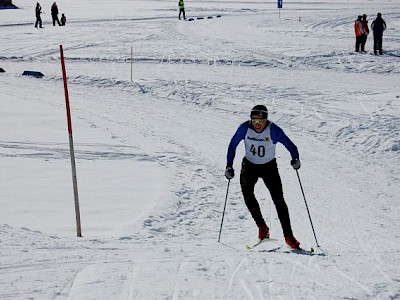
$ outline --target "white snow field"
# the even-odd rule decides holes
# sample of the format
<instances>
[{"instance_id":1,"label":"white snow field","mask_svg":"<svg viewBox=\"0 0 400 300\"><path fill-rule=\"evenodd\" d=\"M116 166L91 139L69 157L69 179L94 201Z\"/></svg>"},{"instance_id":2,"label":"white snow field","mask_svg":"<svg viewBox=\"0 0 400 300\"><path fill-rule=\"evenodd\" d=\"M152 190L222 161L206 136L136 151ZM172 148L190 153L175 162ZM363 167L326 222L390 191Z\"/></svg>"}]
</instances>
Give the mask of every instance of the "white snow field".
<instances>
[{"instance_id":1,"label":"white snow field","mask_svg":"<svg viewBox=\"0 0 400 300\"><path fill-rule=\"evenodd\" d=\"M0 77L0 299L354 299L400 299L400 18L400 0L363 1L359 0L284 1L280 15L275 1L186 1L186 13L191 22L178 20L177 1L76 0L58 1L59 11L67 16L66 27L52 27L50 16L51 0L42 1L44 29L34 29L36 0L14 0L17 10L0 10L0 67L6 71ZM265 218L271 230L271 240L248 252L245 245L256 241L258 230L242 199L238 177L244 146L239 144L234 166L237 175L230 183L220 243L218 239L228 182L224 176L227 146L240 123L248 119L250 110L256 103L268 106L270 120L279 125L299 148L302 166L299 172L316 235L315 239L296 173L290 166L290 155L282 145L277 147L278 163L295 236L305 249L315 248L313 256L289 251L267 189L260 181L255 190ZM77 238L64 93L59 50L61 44L64 50L71 107L83 238ZM369 34L365 54L355 53L353 24L358 14L367 14L370 25L379 11L389 26L383 36L383 55L375 56L372 50L373 36ZM24 70L43 72L44 78L21 76Z\"/></svg>"}]
</instances>

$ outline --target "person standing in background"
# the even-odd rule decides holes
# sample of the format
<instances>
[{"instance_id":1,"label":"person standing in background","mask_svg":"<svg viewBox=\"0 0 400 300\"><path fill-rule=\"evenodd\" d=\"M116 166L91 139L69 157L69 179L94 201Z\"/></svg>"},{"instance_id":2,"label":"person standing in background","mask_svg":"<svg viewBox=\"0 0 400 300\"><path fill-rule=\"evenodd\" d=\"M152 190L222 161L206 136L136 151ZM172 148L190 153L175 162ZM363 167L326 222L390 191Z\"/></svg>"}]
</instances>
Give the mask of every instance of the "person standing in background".
<instances>
[{"instance_id":1,"label":"person standing in background","mask_svg":"<svg viewBox=\"0 0 400 300\"><path fill-rule=\"evenodd\" d=\"M361 50L362 52L366 52L365 50L365 46L369 32L369 28L368 24L367 15L365 14L363 14L362 19L362 26L363 32L361 46Z\"/></svg>"},{"instance_id":2,"label":"person standing in background","mask_svg":"<svg viewBox=\"0 0 400 300\"><path fill-rule=\"evenodd\" d=\"M57 22L60 27L61 25L61 24L58 18L58 8L56 2L54 2L51 8L51 12L53 24L53 26L55 26L55 22Z\"/></svg>"},{"instance_id":3,"label":"person standing in background","mask_svg":"<svg viewBox=\"0 0 400 300\"><path fill-rule=\"evenodd\" d=\"M38 2L35 9L36 19L35 28L39 27L38 26L38 24L40 28L42 28L42 24L41 15L42 11L41 11L42 9L39 3Z\"/></svg>"},{"instance_id":4,"label":"person standing in background","mask_svg":"<svg viewBox=\"0 0 400 300\"><path fill-rule=\"evenodd\" d=\"M383 55L382 46L383 33L386 29L386 22L382 19L381 14L382 13L378 13L376 19L372 22L371 27L371 28L373 32L374 40L374 44L373 48L374 50L374 54L377 55L378 50L380 55Z\"/></svg>"},{"instance_id":5,"label":"person standing in background","mask_svg":"<svg viewBox=\"0 0 400 300\"><path fill-rule=\"evenodd\" d=\"M183 0L179 0L178 4L179 10L179 15L178 17L180 21L181 17L182 12L183 14L183 19L186 20L185 13L184 2Z\"/></svg>"},{"instance_id":6,"label":"person standing in background","mask_svg":"<svg viewBox=\"0 0 400 300\"><path fill-rule=\"evenodd\" d=\"M360 52L360 47L362 43L363 37L362 19L362 17L360 14L356 20L355 19L354 27L356 39L355 50L355 52Z\"/></svg>"}]
</instances>

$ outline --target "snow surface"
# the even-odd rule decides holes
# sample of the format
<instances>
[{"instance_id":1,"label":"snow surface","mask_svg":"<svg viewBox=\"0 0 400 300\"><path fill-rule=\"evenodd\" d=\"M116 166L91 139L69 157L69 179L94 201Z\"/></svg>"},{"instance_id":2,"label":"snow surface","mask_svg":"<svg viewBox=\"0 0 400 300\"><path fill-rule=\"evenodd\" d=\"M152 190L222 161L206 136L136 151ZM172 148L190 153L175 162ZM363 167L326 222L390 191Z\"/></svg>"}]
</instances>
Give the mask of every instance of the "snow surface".
<instances>
[{"instance_id":1,"label":"snow surface","mask_svg":"<svg viewBox=\"0 0 400 300\"><path fill-rule=\"evenodd\" d=\"M179 21L176 1L76 1L58 1L59 11L67 16L66 27L53 27L50 22L50 0L42 1L44 29L34 29L35 0L15 0L18 10L0 10L0 65L7 73L0 73L0 299L400 299L400 293L400 173L399 168L400 156L400 0L369 1L353 0L284 2L279 16L275 1L186 1L187 16L196 18L193 22ZM302 166L299 172L320 248L316 244L296 173L290 166L290 156L284 147L278 145L277 156L295 236L305 248L315 247L315 256L287 253L279 223L266 188L260 182L255 188L273 240L250 252L244 247L257 239L257 229L243 202L237 177L231 181L220 244L218 238L227 185L224 173L227 146L238 125L248 118L249 110L256 104L268 105L271 120L280 125L299 148ZM72 113L83 238L76 237L74 202L59 45L64 47ZM367 13L370 23L380 11L388 26L383 42L384 56L372 54L372 35L367 40L367 54L354 54L353 22L357 15ZM45 76L40 79L22 76L24 70L41 71ZM234 166L238 175L243 148L240 144ZM133 69L131 82L131 46L133 50Z\"/></svg>"}]
</instances>

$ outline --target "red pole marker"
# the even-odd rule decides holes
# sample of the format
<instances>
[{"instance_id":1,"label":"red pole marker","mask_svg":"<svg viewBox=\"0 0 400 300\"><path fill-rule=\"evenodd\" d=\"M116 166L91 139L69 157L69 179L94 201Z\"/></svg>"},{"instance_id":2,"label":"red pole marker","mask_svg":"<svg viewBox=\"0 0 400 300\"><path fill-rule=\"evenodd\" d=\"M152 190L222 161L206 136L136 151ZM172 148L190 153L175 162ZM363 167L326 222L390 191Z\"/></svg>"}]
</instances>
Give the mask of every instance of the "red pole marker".
<instances>
[{"instance_id":1,"label":"red pole marker","mask_svg":"<svg viewBox=\"0 0 400 300\"><path fill-rule=\"evenodd\" d=\"M60 44L60 55L61 59L62 71L64 86L65 100L66 104L67 118L69 138L70 152L72 172L73 187L74 191L75 209L76 216L77 232L77 237L82 237L81 230L80 212L79 205L79 198L78 193L77 180L75 160L73 140L72 131L72 124L70 108L69 99L66 70L65 66L63 48Z\"/></svg>"}]
</instances>

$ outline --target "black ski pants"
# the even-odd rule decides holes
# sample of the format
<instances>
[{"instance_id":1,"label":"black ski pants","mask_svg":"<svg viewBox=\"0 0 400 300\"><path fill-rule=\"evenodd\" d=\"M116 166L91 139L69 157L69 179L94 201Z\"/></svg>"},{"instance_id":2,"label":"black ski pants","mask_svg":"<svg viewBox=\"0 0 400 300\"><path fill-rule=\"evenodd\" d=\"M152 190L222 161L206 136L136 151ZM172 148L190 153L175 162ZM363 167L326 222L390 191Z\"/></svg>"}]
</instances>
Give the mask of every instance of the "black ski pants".
<instances>
[{"instance_id":1,"label":"black ski pants","mask_svg":"<svg viewBox=\"0 0 400 300\"><path fill-rule=\"evenodd\" d=\"M255 185L260 177L263 180L270 193L273 202L276 208L278 217L281 224L284 236L293 236L288 208L284 199L281 179L278 170L276 159L273 160L265 164L254 164L244 158L242 162L242 167L240 177L240 183L245 203L258 227L265 224L265 222L261 212L259 204L254 194Z\"/></svg>"},{"instance_id":2,"label":"black ski pants","mask_svg":"<svg viewBox=\"0 0 400 300\"><path fill-rule=\"evenodd\" d=\"M38 24L41 29L42 27L42 21L40 15L36 17L35 27L38 27Z\"/></svg>"},{"instance_id":3,"label":"black ski pants","mask_svg":"<svg viewBox=\"0 0 400 300\"><path fill-rule=\"evenodd\" d=\"M181 19L181 14L183 14L184 21L185 19L186 21L185 13L185 9L184 8L180 8L179 11L179 19Z\"/></svg>"},{"instance_id":4,"label":"black ski pants","mask_svg":"<svg viewBox=\"0 0 400 300\"><path fill-rule=\"evenodd\" d=\"M360 48L362 44L363 38L363 36L361 35L357 36L356 37L355 50L356 52L360 52Z\"/></svg>"},{"instance_id":5,"label":"black ski pants","mask_svg":"<svg viewBox=\"0 0 400 300\"><path fill-rule=\"evenodd\" d=\"M381 53L382 55L382 47L383 33L375 33L374 31L374 42L373 49L374 47L374 52L376 55L378 50L380 55Z\"/></svg>"},{"instance_id":6,"label":"black ski pants","mask_svg":"<svg viewBox=\"0 0 400 300\"><path fill-rule=\"evenodd\" d=\"M364 52L365 52L365 43L366 45L368 35L364 34L365 35L362 35L361 47L361 51Z\"/></svg>"},{"instance_id":7,"label":"black ski pants","mask_svg":"<svg viewBox=\"0 0 400 300\"><path fill-rule=\"evenodd\" d=\"M61 24L59 20L58 15L52 15L53 26L55 26L56 21L58 25L61 26Z\"/></svg>"}]
</instances>

